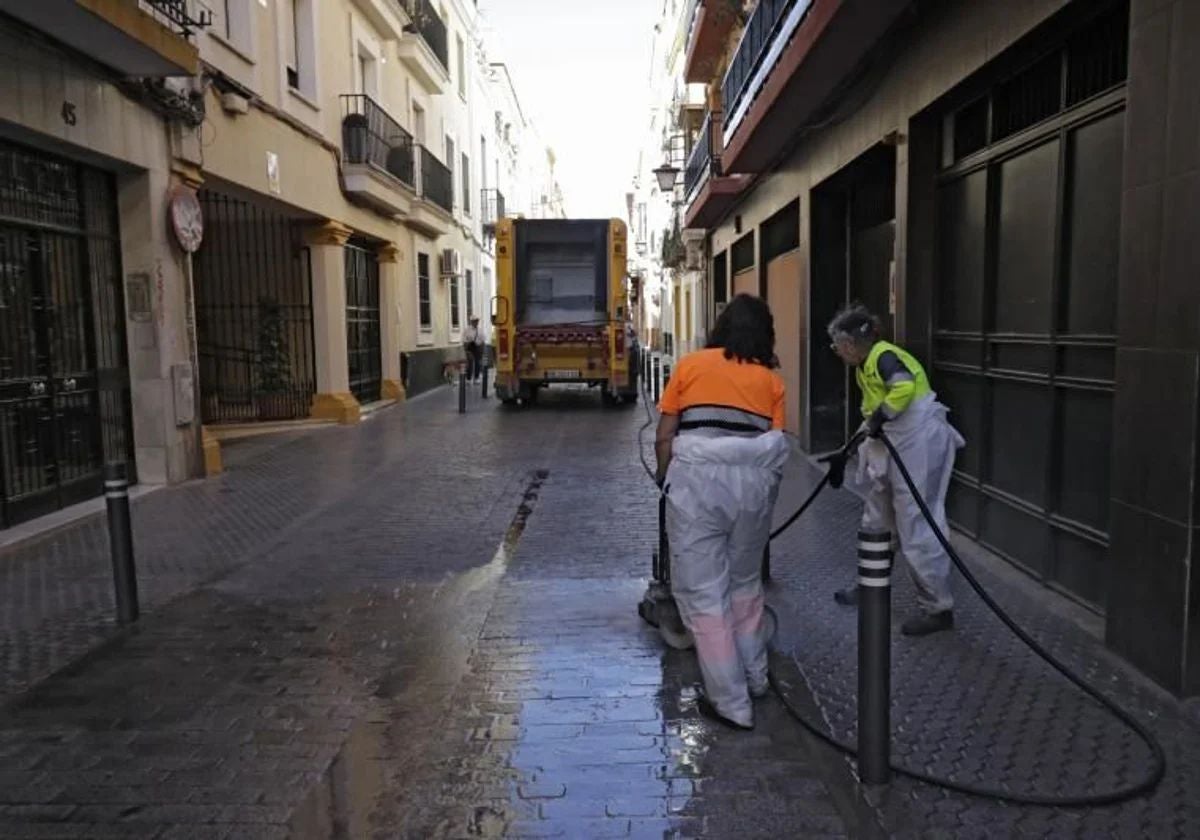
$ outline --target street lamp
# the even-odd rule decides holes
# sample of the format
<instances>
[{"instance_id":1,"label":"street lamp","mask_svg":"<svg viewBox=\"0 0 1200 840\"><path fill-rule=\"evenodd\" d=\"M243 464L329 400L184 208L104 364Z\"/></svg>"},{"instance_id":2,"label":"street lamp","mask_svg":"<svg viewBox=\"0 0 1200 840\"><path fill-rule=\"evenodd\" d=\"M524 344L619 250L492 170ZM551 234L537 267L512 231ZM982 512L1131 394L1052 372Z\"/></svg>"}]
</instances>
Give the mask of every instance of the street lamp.
<instances>
[{"instance_id":1,"label":"street lamp","mask_svg":"<svg viewBox=\"0 0 1200 840\"><path fill-rule=\"evenodd\" d=\"M653 170L661 192L665 193L673 190L680 170L669 162L665 162L661 166Z\"/></svg>"}]
</instances>

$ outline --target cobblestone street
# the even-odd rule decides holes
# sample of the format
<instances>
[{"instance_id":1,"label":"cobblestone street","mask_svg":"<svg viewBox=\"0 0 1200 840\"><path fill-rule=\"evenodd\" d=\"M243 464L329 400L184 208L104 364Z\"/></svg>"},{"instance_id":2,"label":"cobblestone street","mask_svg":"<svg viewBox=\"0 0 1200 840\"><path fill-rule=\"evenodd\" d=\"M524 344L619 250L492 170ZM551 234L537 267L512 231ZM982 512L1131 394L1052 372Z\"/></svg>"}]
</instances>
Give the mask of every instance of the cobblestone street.
<instances>
[{"instance_id":1,"label":"cobblestone street","mask_svg":"<svg viewBox=\"0 0 1200 840\"><path fill-rule=\"evenodd\" d=\"M1060 655L1137 711L1167 744L1171 768L1155 798L1093 812L1000 806L898 779L887 794L860 795L850 763L800 729L774 695L761 703L754 734L717 730L695 711L699 675L692 655L668 651L636 614L654 540L654 496L636 457L643 410L602 409L594 393L554 393L533 411L508 411L473 396L462 417L448 388L348 427L256 439L229 446L223 477L148 494L133 506L145 614L135 631L114 628L104 520L86 520L2 555L6 705L0 722L0 837L29 837L825 837L1194 836L1200 821L1194 797L1200 742L1195 715L1127 670L1087 634L984 569L984 580ZM898 761L962 781L1057 794L1105 790L1142 772L1148 757L1140 743L1037 664L959 587L959 628L941 638L894 641L894 752ZM854 740L854 618L828 598L851 575L857 500L846 492L823 496L814 510L775 544L772 598L782 618L773 667L792 703ZM780 518L801 498L818 473L799 457L789 466ZM911 606L911 587L897 575L896 619Z\"/></svg>"},{"instance_id":2,"label":"cobblestone street","mask_svg":"<svg viewBox=\"0 0 1200 840\"><path fill-rule=\"evenodd\" d=\"M145 614L136 630L122 634L111 625L111 584L103 520L87 521L4 555L8 695L0 739L5 764L0 837L158 837L783 836L868 834L875 818L858 807L849 772L785 721L782 707L770 700L753 736L717 732L694 711L698 675L691 655L667 652L635 613L654 540L653 500L634 447L642 410L604 411L591 393L557 395L533 412L508 412L472 397L468 415L458 416L449 390L376 415L359 427L243 442L228 449L229 471L218 479L154 493L134 503L134 517Z\"/></svg>"}]
</instances>

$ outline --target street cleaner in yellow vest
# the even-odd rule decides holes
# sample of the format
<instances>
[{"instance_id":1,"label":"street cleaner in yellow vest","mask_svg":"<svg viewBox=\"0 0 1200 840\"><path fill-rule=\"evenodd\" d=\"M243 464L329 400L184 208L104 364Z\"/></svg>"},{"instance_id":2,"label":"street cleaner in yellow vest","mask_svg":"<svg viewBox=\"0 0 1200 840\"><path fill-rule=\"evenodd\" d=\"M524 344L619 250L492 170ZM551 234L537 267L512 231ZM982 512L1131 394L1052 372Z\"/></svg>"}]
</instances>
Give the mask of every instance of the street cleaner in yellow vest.
<instances>
[{"instance_id":1,"label":"street cleaner in yellow vest","mask_svg":"<svg viewBox=\"0 0 1200 840\"><path fill-rule=\"evenodd\" d=\"M906 561L922 613L905 620L901 629L906 636L921 636L953 628L953 600L949 585L951 562L925 518L899 470L879 436L884 432L897 450L942 532L949 533L944 506L957 450L966 442L947 420L948 409L938 401L921 364L905 350L880 338L880 321L862 306L852 306L835 317L828 327L833 349L846 364L855 367L856 380L863 395L861 408L867 440L859 449L858 480L867 490L861 528L865 531L889 531L899 543L898 555ZM843 605L857 606L857 586L838 591L834 598ZM830 470L837 485L845 464L844 457Z\"/></svg>"}]
</instances>

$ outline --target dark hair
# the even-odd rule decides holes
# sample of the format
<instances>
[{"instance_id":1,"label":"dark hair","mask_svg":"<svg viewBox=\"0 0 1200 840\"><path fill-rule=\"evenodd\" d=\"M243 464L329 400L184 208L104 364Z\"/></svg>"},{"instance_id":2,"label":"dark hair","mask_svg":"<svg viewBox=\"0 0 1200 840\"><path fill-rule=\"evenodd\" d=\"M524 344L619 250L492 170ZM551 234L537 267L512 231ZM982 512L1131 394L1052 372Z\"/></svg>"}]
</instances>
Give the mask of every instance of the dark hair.
<instances>
[{"instance_id":1,"label":"dark hair","mask_svg":"<svg viewBox=\"0 0 1200 840\"><path fill-rule=\"evenodd\" d=\"M733 298L717 318L707 343L707 348L722 348L726 358L758 363L768 367L776 367L774 350L775 336L773 317L767 303L760 298L742 293Z\"/></svg>"},{"instance_id":2,"label":"dark hair","mask_svg":"<svg viewBox=\"0 0 1200 840\"><path fill-rule=\"evenodd\" d=\"M837 314L828 325L828 335L836 340L839 335L850 336L855 342L863 344L872 344L879 339L882 332L882 324L880 319L869 311L864 305L853 303Z\"/></svg>"}]
</instances>

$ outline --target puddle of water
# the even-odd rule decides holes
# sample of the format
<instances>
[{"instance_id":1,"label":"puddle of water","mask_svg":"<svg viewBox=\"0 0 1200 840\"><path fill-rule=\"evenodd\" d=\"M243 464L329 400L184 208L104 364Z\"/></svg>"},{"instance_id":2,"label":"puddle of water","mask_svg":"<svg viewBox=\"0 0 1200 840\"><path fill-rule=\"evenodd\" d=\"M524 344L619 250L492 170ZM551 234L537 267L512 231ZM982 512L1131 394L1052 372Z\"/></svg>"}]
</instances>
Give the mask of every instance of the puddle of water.
<instances>
[{"instance_id":1,"label":"puddle of water","mask_svg":"<svg viewBox=\"0 0 1200 840\"><path fill-rule=\"evenodd\" d=\"M490 562L460 575L434 589L427 597L428 614L418 620L426 624L416 636L422 649L406 651L406 659L380 678L376 696L386 703L398 702L398 708L381 708L384 720L361 720L353 726L333 762L293 814L288 828L297 840L360 839L378 832L394 837L400 826L381 823L389 801L396 798L388 775L397 769L396 742L410 735L414 742L429 741L455 688L469 667L468 661L487 611L481 607L487 593L500 581L513 557L549 471L539 470L532 474L514 515ZM503 815L477 808L468 829L473 836L499 836L507 823Z\"/></svg>"}]
</instances>

